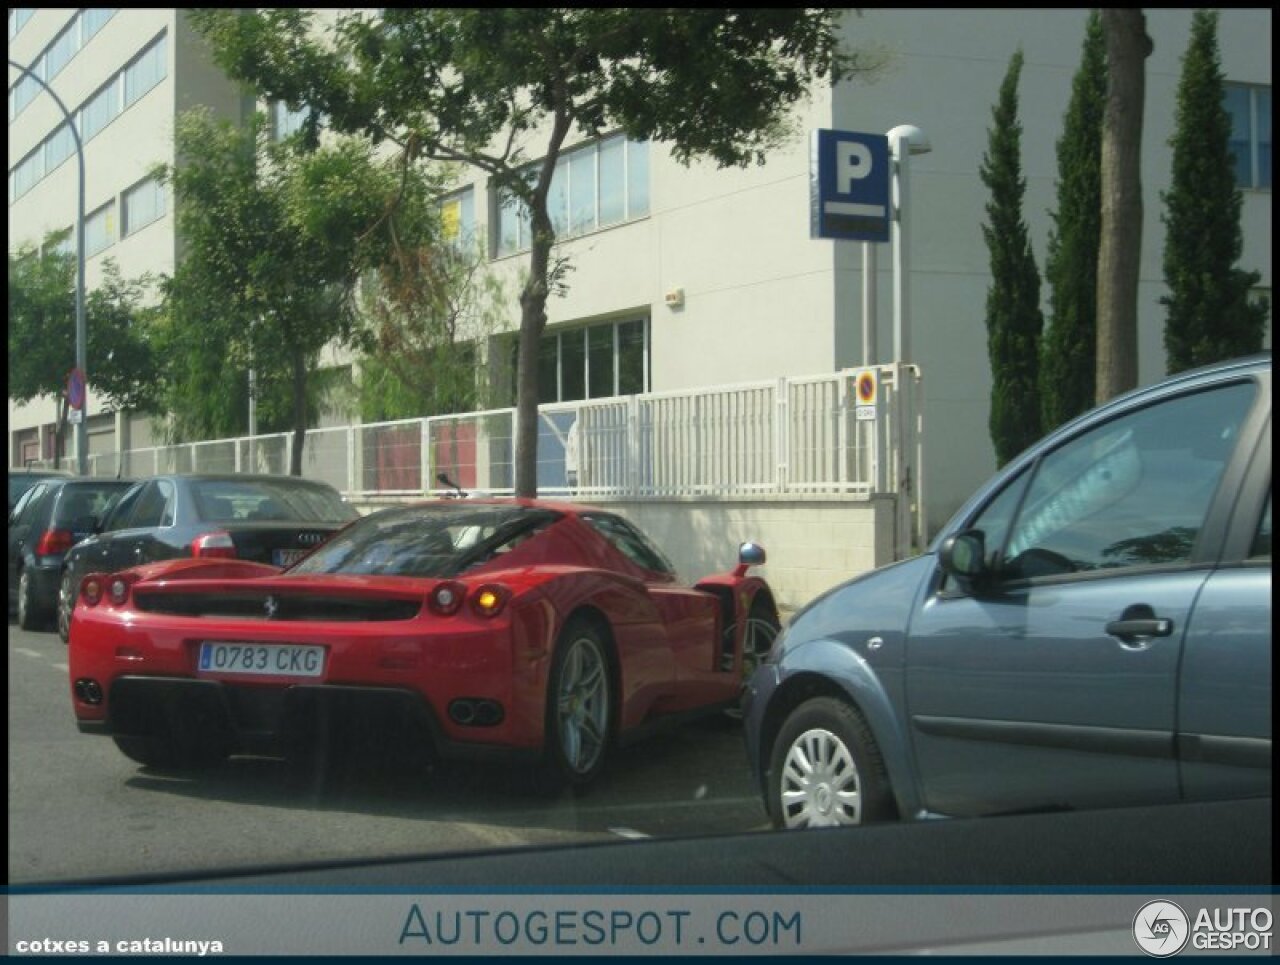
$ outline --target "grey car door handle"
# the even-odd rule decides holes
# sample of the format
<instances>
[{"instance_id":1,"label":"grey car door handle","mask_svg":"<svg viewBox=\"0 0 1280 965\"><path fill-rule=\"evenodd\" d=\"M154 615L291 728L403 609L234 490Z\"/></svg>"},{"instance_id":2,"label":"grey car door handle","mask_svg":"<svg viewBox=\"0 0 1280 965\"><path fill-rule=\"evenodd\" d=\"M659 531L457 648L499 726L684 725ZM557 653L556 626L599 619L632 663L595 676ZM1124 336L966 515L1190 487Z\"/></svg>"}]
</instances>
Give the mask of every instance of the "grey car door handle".
<instances>
[{"instance_id":1,"label":"grey car door handle","mask_svg":"<svg viewBox=\"0 0 1280 965\"><path fill-rule=\"evenodd\" d=\"M1169 636L1172 632L1173 625L1171 620L1159 618L1149 619L1124 619L1107 623L1106 630L1108 634L1119 637L1152 636Z\"/></svg>"}]
</instances>

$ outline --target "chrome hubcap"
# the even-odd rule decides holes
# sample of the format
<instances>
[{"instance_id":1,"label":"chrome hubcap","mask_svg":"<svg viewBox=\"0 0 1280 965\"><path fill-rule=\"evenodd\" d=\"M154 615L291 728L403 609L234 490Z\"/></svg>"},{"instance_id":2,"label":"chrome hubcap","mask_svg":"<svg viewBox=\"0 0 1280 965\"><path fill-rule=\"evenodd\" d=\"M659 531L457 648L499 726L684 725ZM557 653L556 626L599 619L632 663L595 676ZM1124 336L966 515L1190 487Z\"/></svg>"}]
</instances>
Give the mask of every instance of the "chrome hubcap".
<instances>
[{"instance_id":1,"label":"chrome hubcap","mask_svg":"<svg viewBox=\"0 0 1280 965\"><path fill-rule=\"evenodd\" d=\"M815 827L860 824L862 819L862 800L859 774L851 754L839 737L826 729L816 728L802 733L791 745L782 764L781 783L781 803L785 826L792 828Z\"/></svg>"},{"instance_id":2,"label":"chrome hubcap","mask_svg":"<svg viewBox=\"0 0 1280 965\"><path fill-rule=\"evenodd\" d=\"M573 771L580 774L590 771L603 753L608 719L608 696L606 668L602 655L592 639L582 638L571 643L562 668L557 699L557 715L561 748L564 758Z\"/></svg>"}]
</instances>

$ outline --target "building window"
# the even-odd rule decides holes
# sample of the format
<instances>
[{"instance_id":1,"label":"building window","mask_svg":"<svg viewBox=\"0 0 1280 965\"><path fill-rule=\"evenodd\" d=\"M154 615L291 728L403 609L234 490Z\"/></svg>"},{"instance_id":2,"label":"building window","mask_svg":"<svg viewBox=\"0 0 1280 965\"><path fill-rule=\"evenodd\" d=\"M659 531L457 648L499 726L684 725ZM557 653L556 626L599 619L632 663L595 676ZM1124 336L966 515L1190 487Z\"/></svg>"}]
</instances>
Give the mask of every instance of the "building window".
<instances>
[{"instance_id":1,"label":"building window","mask_svg":"<svg viewBox=\"0 0 1280 965\"><path fill-rule=\"evenodd\" d=\"M48 174L55 170L62 162L75 153L75 140L70 125L64 122L55 132L44 141L45 161L44 173Z\"/></svg>"},{"instance_id":2,"label":"building window","mask_svg":"<svg viewBox=\"0 0 1280 965\"><path fill-rule=\"evenodd\" d=\"M11 200L15 200L29 191L44 176L44 162L45 154L42 144L18 164L10 176L10 192Z\"/></svg>"},{"instance_id":3,"label":"building window","mask_svg":"<svg viewBox=\"0 0 1280 965\"><path fill-rule=\"evenodd\" d=\"M539 403L550 403L644 393L648 388L648 323L643 318L618 322L607 322L545 335L539 344Z\"/></svg>"},{"instance_id":4,"label":"building window","mask_svg":"<svg viewBox=\"0 0 1280 965\"><path fill-rule=\"evenodd\" d=\"M476 236L474 188L468 187L462 190L452 193L443 198L440 204L442 239L447 243L461 249L471 244Z\"/></svg>"},{"instance_id":5,"label":"building window","mask_svg":"<svg viewBox=\"0 0 1280 965\"><path fill-rule=\"evenodd\" d=\"M71 60L77 51L79 44L79 29L76 17L68 25L47 48L42 59L43 66L42 77L47 82L55 78Z\"/></svg>"},{"instance_id":6,"label":"building window","mask_svg":"<svg viewBox=\"0 0 1280 965\"><path fill-rule=\"evenodd\" d=\"M9 11L8 28L8 34L10 41L20 32L35 12L35 8L14 8Z\"/></svg>"},{"instance_id":7,"label":"building window","mask_svg":"<svg viewBox=\"0 0 1280 965\"><path fill-rule=\"evenodd\" d=\"M25 74L16 83L10 93L10 101L9 108L10 120L14 119L34 98L42 90L36 79L29 75ZM38 65L33 70L38 73L40 69Z\"/></svg>"},{"instance_id":8,"label":"building window","mask_svg":"<svg viewBox=\"0 0 1280 965\"><path fill-rule=\"evenodd\" d=\"M1271 88L1227 83L1225 87L1225 105L1232 118L1230 148L1234 156L1236 179L1240 187L1248 189L1270 189L1272 185Z\"/></svg>"},{"instance_id":9,"label":"building window","mask_svg":"<svg viewBox=\"0 0 1280 965\"><path fill-rule=\"evenodd\" d=\"M167 211L166 197L163 185L154 178L148 178L124 193L122 211L122 236L128 236L164 216Z\"/></svg>"},{"instance_id":10,"label":"building window","mask_svg":"<svg viewBox=\"0 0 1280 965\"><path fill-rule=\"evenodd\" d=\"M563 154L558 160L548 194L548 212L558 239L572 238L610 225L646 216L649 212L648 166L648 142L629 141L621 135L615 135ZM497 205L497 256L503 256L529 247L531 242L530 219L524 205L501 196Z\"/></svg>"},{"instance_id":11,"label":"building window","mask_svg":"<svg viewBox=\"0 0 1280 965\"><path fill-rule=\"evenodd\" d=\"M81 30L81 47L85 44L109 21L116 11L116 8L87 8L82 11L80 16Z\"/></svg>"},{"instance_id":12,"label":"building window","mask_svg":"<svg viewBox=\"0 0 1280 965\"><path fill-rule=\"evenodd\" d=\"M271 135L273 140L277 141L285 139L301 129L309 114L309 109L303 107L295 110L290 108L284 101L273 101L269 110Z\"/></svg>"},{"instance_id":13,"label":"building window","mask_svg":"<svg viewBox=\"0 0 1280 965\"><path fill-rule=\"evenodd\" d=\"M115 118L119 112L119 77L115 76L85 103L80 112L80 130L83 141L87 142Z\"/></svg>"},{"instance_id":14,"label":"building window","mask_svg":"<svg viewBox=\"0 0 1280 965\"><path fill-rule=\"evenodd\" d=\"M111 245L115 239L115 204L112 200L86 217L85 224L85 242L86 256L95 255Z\"/></svg>"},{"instance_id":15,"label":"building window","mask_svg":"<svg viewBox=\"0 0 1280 965\"><path fill-rule=\"evenodd\" d=\"M166 39L163 33L155 42L126 68L123 73L124 93L124 106L126 109L158 84L166 75L167 70Z\"/></svg>"},{"instance_id":16,"label":"building window","mask_svg":"<svg viewBox=\"0 0 1280 965\"><path fill-rule=\"evenodd\" d=\"M42 247L42 255L55 255L74 256L74 240L72 228L69 226L59 231L50 233Z\"/></svg>"}]
</instances>

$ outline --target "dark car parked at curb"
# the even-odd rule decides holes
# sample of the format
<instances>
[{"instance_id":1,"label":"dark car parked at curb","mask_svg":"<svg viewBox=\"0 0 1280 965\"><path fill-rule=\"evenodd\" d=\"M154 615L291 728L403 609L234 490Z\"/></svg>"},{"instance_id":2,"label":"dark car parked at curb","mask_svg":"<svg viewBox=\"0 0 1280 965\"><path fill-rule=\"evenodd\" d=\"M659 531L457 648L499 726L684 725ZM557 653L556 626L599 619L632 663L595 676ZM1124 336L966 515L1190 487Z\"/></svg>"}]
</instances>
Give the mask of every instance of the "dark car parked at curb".
<instances>
[{"instance_id":1,"label":"dark car parked at curb","mask_svg":"<svg viewBox=\"0 0 1280 965\"><path fill-rule=\"evenodd\" d=\"M239 559L285 567L293 563L361 514L327 483L288 476L237 474L169 474L141 480L123 495L93 536L77 545L66 557L58 595L58 628L64 642L68 639L70 614L81 577L91 572L111 572L158 561L186 557Z\"/></svg>"},{"instance_id":2,"label":"dark car parked at curb","mask_svg":"<svg viewBox=\"0 0 1280 965\"><path fill-rule=\"evenodd\" d=\"M1019 456L958 511L924 555L873 571L828 592L796 615L748 686L744 710L749 759L775 827L809 827L917 817L1139 805L1271 795L1271 357L1267 354L1188 372L1113 400L1057 430Z\"/></svg>"},{"instance_id":3,"label":"dark car parked at curb","mask_svg":"<svg viewBox=\"0 0 1280 965\"><path fill-rule=\"evenodd\" d=\"M52 478L71 478L72 474L61 470L10 470L8 481L8 512L12 513L21 497L41 480Z\"/></svg>"},{"instance_id":4,"label":"dark car parked at curb","mask_svg":"<svg viewBox=\"0 0 1280 965\"><path fill-rule=\"evenodd\" d=\"M64 557L75 543L92 535L104 513L120 495L132 485L131 480L47 476L39 479L19 499L9 518L8 537L8 585L10 610L16 609L19 626L24 630L41 629L55 610Z\"/></svg>"}]
</instances>

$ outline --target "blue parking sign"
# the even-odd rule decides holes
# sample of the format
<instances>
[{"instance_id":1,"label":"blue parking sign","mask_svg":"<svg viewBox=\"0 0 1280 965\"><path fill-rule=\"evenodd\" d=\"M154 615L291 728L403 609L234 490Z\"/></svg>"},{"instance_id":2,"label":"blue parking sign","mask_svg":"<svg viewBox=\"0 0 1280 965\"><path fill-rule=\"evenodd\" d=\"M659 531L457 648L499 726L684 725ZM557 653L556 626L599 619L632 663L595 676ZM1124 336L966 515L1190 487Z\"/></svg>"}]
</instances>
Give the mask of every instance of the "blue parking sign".
<instances>
[{"instance_id":1,"label":"blue parking sign","mask_svg":"<svg viewBox=\"0 0 1280 965\"><path fill-rule=\"evenodd\" d=\"M816 129L812 135L810 173L811 237L876 242L888 242L890 234L890 161L887 135Z\"/></svg>"}]
</instances>

